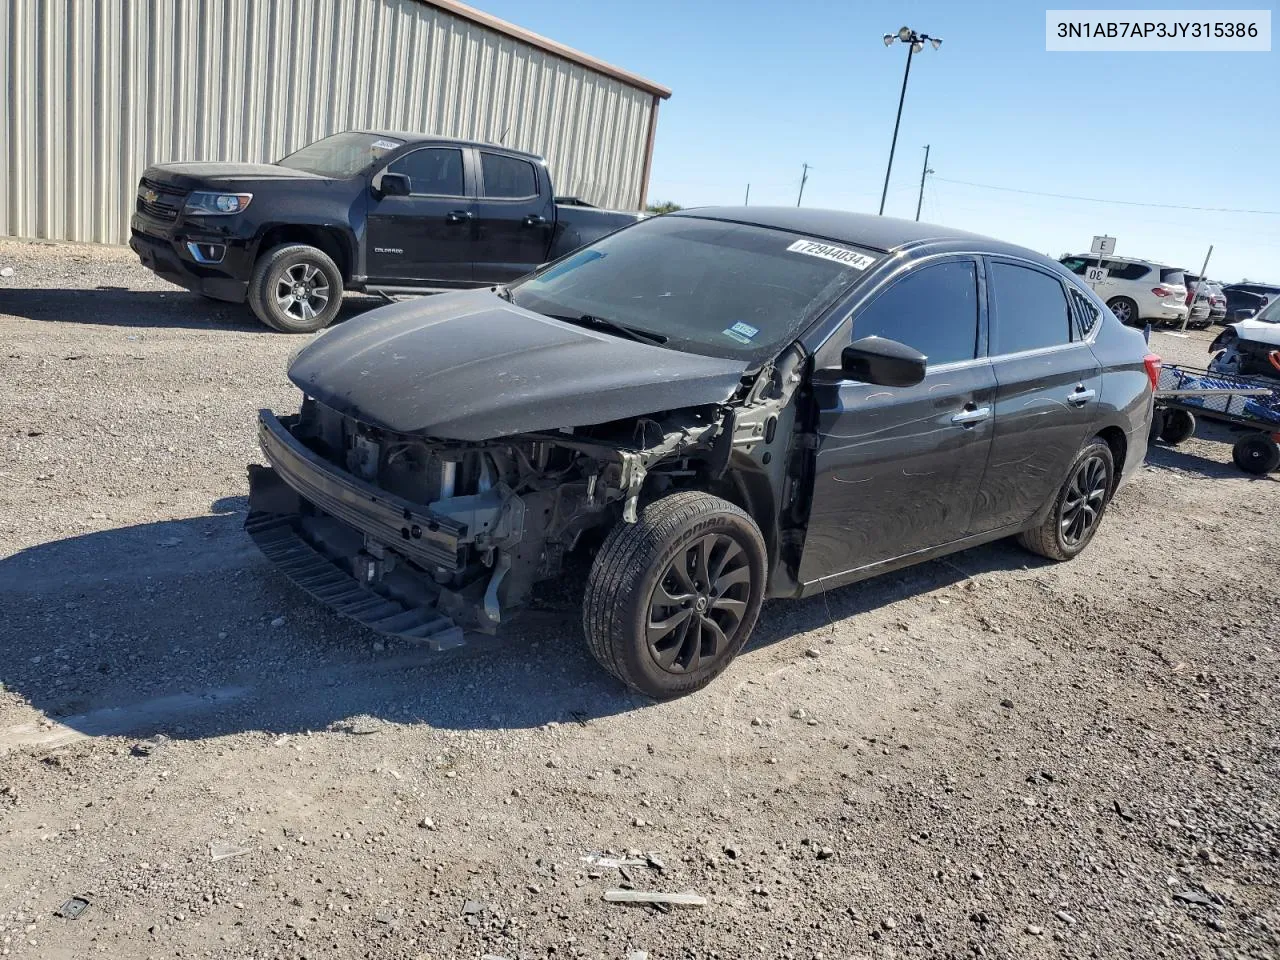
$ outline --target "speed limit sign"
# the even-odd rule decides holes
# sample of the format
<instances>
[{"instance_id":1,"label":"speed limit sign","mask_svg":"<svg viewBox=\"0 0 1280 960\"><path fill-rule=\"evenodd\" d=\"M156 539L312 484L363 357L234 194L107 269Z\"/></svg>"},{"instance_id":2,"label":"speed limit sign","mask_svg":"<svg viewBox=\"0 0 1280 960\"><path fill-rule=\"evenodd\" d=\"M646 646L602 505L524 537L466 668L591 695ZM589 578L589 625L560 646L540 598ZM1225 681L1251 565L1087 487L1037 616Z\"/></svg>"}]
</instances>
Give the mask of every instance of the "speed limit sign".
<instances>
[{"instance_id":1,"label":"speed limit sign","mask_svg":"<svg viewBox=\"0 0 1280 960\"><path fill-rule=\"evenodd\" d=\"M1108 273L1105 267L1099 266L1090 266L1086 269L1085 276L1086 282L1091 283L1101 282L1107 279Z\"/></svg>"}]
</instances>

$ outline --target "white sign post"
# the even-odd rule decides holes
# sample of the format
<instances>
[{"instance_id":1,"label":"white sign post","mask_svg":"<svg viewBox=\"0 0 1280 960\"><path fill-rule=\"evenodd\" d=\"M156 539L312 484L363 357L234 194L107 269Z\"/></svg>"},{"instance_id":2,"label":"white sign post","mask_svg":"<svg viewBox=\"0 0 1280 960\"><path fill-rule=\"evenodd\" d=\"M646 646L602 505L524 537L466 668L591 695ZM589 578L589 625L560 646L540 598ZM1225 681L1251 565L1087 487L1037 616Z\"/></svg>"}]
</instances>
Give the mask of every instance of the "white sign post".
<instances>
[{"instance_id":1,"label":"white sign post","mask_svg":"<svg viewBox=\"0 0 1280 960\"><path fill-rule=\"evenodd\" d=\"M1105 280L1108 275L1106 270L1102 265L1103 256L1108 256L1114 253L1117 238L1104 235L1092 237L1091 253L1098 258L1097 266L1086 269L1086 282L1092 285Z\"/></svg>"}]
</instances>

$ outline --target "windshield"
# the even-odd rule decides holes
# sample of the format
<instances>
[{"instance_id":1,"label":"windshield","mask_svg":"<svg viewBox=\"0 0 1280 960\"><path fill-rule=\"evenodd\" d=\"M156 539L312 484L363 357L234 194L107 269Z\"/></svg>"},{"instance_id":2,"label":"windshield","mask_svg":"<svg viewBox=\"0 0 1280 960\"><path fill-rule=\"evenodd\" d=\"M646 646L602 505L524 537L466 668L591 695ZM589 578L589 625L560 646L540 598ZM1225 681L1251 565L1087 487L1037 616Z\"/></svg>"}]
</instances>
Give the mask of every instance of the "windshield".
<instances>
[{"instance_id":1,"label":"windshield","mask_svg":"<svg viewBox=\"0 0 1280 960\"><path fill-rule=\"evenodd\" d=\"M402 145L402 141L366 133L344 132L317 141L278 161L278 165L333 178L349 178L364 170L386 154Z\"/></svg>"},{"instance_id":2,"label":"windshield","mask_svg":"<svg viewBox=\"0 0 1280 960\"><path fill-rule=\"evenodd\" d=\"M1267 305L1253 318L1264 322L1280 324L1280 297L1273 297Z\"/></svg>"},{"instance_id":3,"label":"windshield","mask_svg":"<svg viewBox=\"0 0 1280 960\"><path fill-rule=\"evenodd\" d=\"M771 357L864 275L880 254L762 227L682 215L649 219L604 238L509 288L513 302L529 310L574 321L597 318L669 341L669 347L712 356L757 361Z\"/></svg>"}]
</instances>

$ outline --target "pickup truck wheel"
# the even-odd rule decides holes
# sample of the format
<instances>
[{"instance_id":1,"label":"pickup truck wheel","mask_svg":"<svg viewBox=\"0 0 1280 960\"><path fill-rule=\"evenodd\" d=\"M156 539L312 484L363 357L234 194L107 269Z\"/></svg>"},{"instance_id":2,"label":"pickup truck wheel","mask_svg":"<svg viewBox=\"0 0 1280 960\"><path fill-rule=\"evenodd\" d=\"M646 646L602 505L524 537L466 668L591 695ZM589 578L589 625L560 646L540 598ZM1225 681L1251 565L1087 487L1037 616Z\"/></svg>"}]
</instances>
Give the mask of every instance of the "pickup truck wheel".
<instances>
[{"instance_id":1,"label":"pickup truck wheel","mask_svg":"<svg viewBox=\"0 0 1280 960\"><path fill-rule=\"evenodd\" d=\"M1018 535L1019 543L1031 552L1058 561L1071 559L1084 550L1100 526L1112 492L1114 469L1114 460L1109 444L1096 436L1085 445L1073 462L1048 514L1040 525Z\"/></svg>"},{"instance_id":2,"label":"pickup truck wheel","mask_svg":"<svg viewBox=\"0 0 1280 960\"><path fill-rule=\"evenodd\" d=\"M733 504L704 492L684 491L657 499L645 507L636 523L619 522L609 534L596 557L586 586L583 617L585 635L592 654L607 670L632 689L661 701L699 690L721 673L744 645L757 620L765 589L767 561L763 537L752 518Z\"/></svg>"},{"instance_id":3,"label":"pickup truck wheel","mask_svg":"<svg viewBox=\"0 0 1280 960\"><path fill-rule=\"evenodd\" d=\"M342 302L342 276L333 260L321 250L306 244L285 244L270 249L258 258L248 288L248 301L255 315L269 327L284 333L311 333L327 327L336 317Z\"/></svg>"}]
</instances>

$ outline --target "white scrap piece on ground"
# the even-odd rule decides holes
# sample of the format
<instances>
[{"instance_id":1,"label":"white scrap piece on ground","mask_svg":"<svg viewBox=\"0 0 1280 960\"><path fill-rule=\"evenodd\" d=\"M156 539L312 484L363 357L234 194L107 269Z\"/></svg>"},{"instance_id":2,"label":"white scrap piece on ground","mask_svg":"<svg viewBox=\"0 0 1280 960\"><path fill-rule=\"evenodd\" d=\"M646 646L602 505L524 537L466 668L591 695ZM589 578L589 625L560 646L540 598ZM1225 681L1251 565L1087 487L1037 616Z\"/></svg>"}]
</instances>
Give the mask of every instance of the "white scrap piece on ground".
<instances>
[{"instance_id":1,"label":"white scrap piece on ground","mask_svg":"<svg viewBox=\"0 0 1280 960\"><path fill-rule=\"evenodd\" d=\"M668 893L656 891L649 891L618 889L611 889L604 892L603 897L606 901L622 903L641 903L664 904L675 906L683 906L702 907L707 905L707 899L701 895L691 892Z\"/></svg>"}]
</instances>

